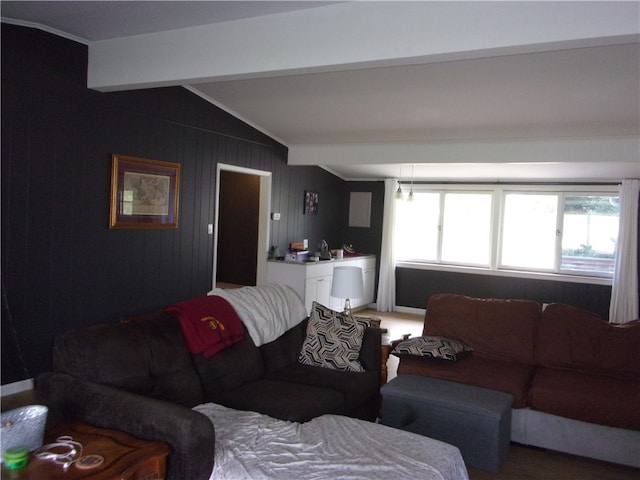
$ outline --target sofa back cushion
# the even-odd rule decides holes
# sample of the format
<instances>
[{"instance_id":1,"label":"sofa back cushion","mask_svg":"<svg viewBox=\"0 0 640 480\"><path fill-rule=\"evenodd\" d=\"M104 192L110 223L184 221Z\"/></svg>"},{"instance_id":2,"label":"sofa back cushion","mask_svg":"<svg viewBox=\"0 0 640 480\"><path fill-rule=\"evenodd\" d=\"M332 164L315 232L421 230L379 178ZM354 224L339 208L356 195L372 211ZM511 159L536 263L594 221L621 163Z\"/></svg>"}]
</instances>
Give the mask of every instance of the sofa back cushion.
<instances>
[{"instance_id":1,"label":"sofa back cushion","mask_svg":"<svg viewBox=\"0 0 640 480\"><path fill-rule=\"evenodd\" d=\"M619 324L611 324L598 315L579 308L559 303L547 305L543 312L536 349L536 362L545 367L569 369L610 376L619 379L640 381L640 364L638 357L640 350L640 320Z\"/></svg>"},{"instance_id":2,"label":"sofa back cushion","mask_svg":"<svg viewBox=\"0 0 640 480\"><path fill-rule=\"evenodd\" d=\"M244 339L231 347L221 351L208 358L200 354L193 354L193 361L201 381L204 394L205 402L215 401L219 399L221 393L234 389L245 383L256 380L262 377L264 372L264 366L261 354L244 326Z\"/></svg>"},{"instance_id":3,"label":"sofa back cushion","mask_svg":"<svg viewBox=\"0 0 640 480\"><path fill-rule=\"evenodd\" d=\"M156 318L133 323L99 325L83 329L67 332L55 338L53 348L53 366L54 370L99 383L106 384L132 392L191 407L203 402L203 393L200 381L194 369L178 320L171 315L163 315Z\"/></svg>"},{"instance_id":4,"label":"sofa back cushion","mask_svg":"<svg viewBox=\"0 0 640 480\"><path fill-rule=\"evenodd\" d=\"M277 339L259 347L263 361L265 374L269 374L289 365L297 362L300 351L306 335L306 331L308 323L308 317L301 322L287 331Z\"/></svg>"},{"instance_id":5,"label":"sofa back cushion","mask_svg":"<svg viewBox=\"0 0 640 480\"><path fill-rule=\"evenodd\" d=\"M473 354L495 359L533 365L535 340L541 314L541 306L534 301L522 300L485 299L450 294L436 294L431 297L426 310L423 331L423 335L440 336L460 341L474 350Z\"/></svg>"}]
</instances>

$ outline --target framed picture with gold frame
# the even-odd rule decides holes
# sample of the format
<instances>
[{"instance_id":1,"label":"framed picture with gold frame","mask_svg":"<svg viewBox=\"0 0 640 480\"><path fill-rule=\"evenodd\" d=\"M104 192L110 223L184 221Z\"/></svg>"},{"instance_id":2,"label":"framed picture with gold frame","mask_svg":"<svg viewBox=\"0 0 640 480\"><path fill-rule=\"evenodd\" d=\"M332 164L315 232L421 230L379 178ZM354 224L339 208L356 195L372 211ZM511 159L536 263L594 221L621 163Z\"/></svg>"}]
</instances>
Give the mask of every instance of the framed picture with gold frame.
<instances>
[{"instance_id":1,"label":"framed picture with gold frame","mask_svg":"<svg viewBox=\"0 0 640 480\"><path fill-rule=\"evenodd\" d=\"M180 180L180 164L113 154L112 159L110 220L110 229L174 229L178 227L179 188Z\"/></svg>"}]
</instances>

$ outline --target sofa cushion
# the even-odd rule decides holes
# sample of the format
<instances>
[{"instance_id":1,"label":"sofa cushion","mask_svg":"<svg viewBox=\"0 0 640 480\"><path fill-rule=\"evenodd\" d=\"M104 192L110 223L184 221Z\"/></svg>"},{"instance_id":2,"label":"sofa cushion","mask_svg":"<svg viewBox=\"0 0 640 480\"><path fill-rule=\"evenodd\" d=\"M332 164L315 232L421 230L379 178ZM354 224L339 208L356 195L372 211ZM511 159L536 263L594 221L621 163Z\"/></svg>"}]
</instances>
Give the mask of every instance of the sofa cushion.
<instances>
[{"instance_id":1,"label":"sofa cushion","mask_svg":"<svg viewBox=\"0 0 640 480\"><path fill-rule=\"evenodd\" d=\"M190 407L203 402L203 393L200 381L194 369L179 322L173 315L167 314L151 319L134 323L116 324L104 324L67 332L55 338L53 348L53 367L55 371L62 372L94 382L110 385L127 391L160 399Z\"/></svg>"},{"instance_id":2,"label":"sofa cushion","mask_svg":"<svg viewBox=\"0 0 640 480\"><path fill-rule=\"evenodd\" d=\"M343 396L346 410L350 411L375 395L379 394L380 377L377 371L354 372L342 371L297 363L293 363L283 368L267 375L268 379L335 390L340 392Z\"/></svg>"},{"instance_id":3,"label":"sofa cushion","mask_svg":"<svg viewBox=\"0 0 640 480\"><path fill-rule=\"evenodd\" d=\"M253 382L246 383L232 390L216 394L212 401L231 408L254 411L285 420L299 422L305 422L323 414L347 414L342 394L335 390L283 381L268 379L261 379Z\"/></svg>"},{"instance_id":4,"label":"sofa cushion","mask_svg":"<svg viewBox=\"0 0 640 480\"><path fill-rule=\"evenodd\" d=\"M482 299L450 294L438 294L432 296L427 305L423 330L423 335L447 337L460 341L472 348L476 353L485 357L528 364L534 364L534 345L542 308L536 302L523 300Z\"/></svg>"},{"instance_id":5,"label":"sofa cushion","mask_svg":"<svg viewBox=\"0 0 640 480\"><path fill-rule=\"evenodd\" d=\"M640 382L640 361L638 360L640 348L640 320L619 324L612 324L597 315L576 307L557 303L548 305L543 312L536 348L536 362L544 367L569 369L596 374L606 375L620 379L628 379Z\"/></svg>"},{"instance_id":6,"label":"sofa cushion","mask_svg":"<svg viewBox=\"0 0 640 480\"><path fill-rule=\"evenodd\" d=\"M368 370L376 371L379 376L382 364L382 352L381 348L382 338L382 330L377 327L367 327L364 334L362 344L360 351L359 361L366 371L370 371Z\"/></svg>"},{"instance_id":7,"label":"sofa cushion","mask_svg":"<svg viewBox=\"0 0 640 480\"><path fill-rule=\"evenodd\" d=\"M306 333L308 319L305 319L297 325L290 329L277 339L259 347L263 360L265 373L276 371L285 366L297 361Z\"/></svg>"},{"instance_id":8,"label":"sofa cushion","mask_svg":"<svg viewBox=\"0 0 640 480\"><path fill-rule=\"evenodd\" d=\"M432 359L448 361L455 361L473 349L455 340L443 337L429 336L422 336L408 339L401 342L397 345L391 353L399 357L409 355L421 359Z\"/></svg>"},{"instance_id":9,"label":"sofa cushion","mask_svg":"<svg viewBox=\"0 0 640 480\"><path fill-rule=\"evenodd\" d=\"M535 374L529 391L528 404L532 409L555 415L613 427L640 430L640 383L631 381L624 381L609 377L578 372L540 367Z\"/></svg>"},{"instance_id":10,"label":"sofa cushion","mask_svg":"<svg viewBox=\"0 0 640 480\"><path fill-rule=\"evenodd\" d=\"M259 379L263 374L264 370L262 357L259 349L245 330L245 335L243 340L232 347L221 351L210 358L206 358L202 355L193 355L193 362L200 377L204 393L205 401L214 401L215 396L220 392L233 389L245 383Z\"/></svg>"},{"instance_id":11,"label":"sofa cushion","mask_svg":"<svg viewBox=\"0 0 640 480\"><path fill-rule=\"evenodd\" d=\"M304 364L339 370L358 372L363 372L364 368L359 361L359 355L365 330L369 324L363 319L349 316L325 307L314 301L312 307L306 334L299 357L299 362Z\"/></svg>"},{"instance_id":12,"label":"sofa cushion","mask_svg":"<svg viewBox=\"0 0 640 480\"><path fill-rule=\"evenodd\" d=\"M429 362L407 356L401 358L397 371L398 375L403 374L409 374L427 376L460 383L474 385L511 394L514 398L513 408L522 408L526 406L526 399L527 391L533 370L532 366L511 361L503 361L479 356L475 353L455 362Z\"/></svg>"}]
</instances>

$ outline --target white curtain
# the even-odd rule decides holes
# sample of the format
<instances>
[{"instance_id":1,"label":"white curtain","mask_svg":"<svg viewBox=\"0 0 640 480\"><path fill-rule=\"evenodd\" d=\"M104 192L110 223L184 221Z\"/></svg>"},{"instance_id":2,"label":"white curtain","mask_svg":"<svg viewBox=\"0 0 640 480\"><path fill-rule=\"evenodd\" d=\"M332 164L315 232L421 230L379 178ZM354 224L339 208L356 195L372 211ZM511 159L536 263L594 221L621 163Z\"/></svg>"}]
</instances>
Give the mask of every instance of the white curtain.
<instances>
[{"instance_id":1,"label":"white curtain","mask_svg":"<svg viewBox=\"0 0 640 480\"><path fill-rule=\"evenodd\" d=\"M640 192L640 180L636 179L622 180L620 195L620 202L619 231L616 249L615 267L610 307L609 321L613 323L624 323L635 319L639 317L638 262L638 215Z\"/></svg>"},{"instance_id":2,"label":"white curtain","mask_svg":"<svg viewBox=\"0 0 640 480\"><path fill-rule=\"evenodd\" d=\"M383 219L382 246L381 245L380 268L378 285L377 306L378 311L385 312L390 312L394 310L395 304L395 260L393 249L395 206L395 200L394 196L397 185L397 179L385 179L385 189Z\"/></svg>"}]
</instances>

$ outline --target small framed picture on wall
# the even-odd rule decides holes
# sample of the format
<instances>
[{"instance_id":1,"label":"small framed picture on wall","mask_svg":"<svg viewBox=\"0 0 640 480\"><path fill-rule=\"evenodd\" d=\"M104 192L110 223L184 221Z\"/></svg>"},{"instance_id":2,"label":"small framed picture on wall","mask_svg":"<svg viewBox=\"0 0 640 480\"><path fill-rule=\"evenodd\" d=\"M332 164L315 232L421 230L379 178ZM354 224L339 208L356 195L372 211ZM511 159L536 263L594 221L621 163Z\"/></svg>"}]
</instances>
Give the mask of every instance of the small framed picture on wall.
<instances>
[{"instance_id":1,"label":"small framed picture on wall","mask_svg":"<svg viewBox=\"0 0 640 480\"><path fill-rule=\"evenodd\" d=\"M319 195L317 192L305 191L304 198L304 208L303 212L306 214L313 215L317 213L319 200Z\"/></svg>"}]
</instances>

